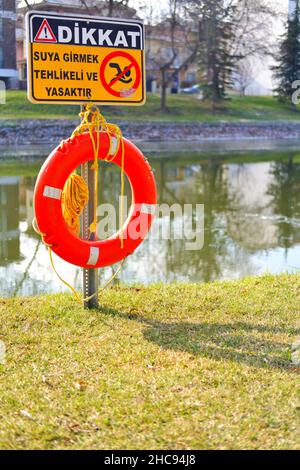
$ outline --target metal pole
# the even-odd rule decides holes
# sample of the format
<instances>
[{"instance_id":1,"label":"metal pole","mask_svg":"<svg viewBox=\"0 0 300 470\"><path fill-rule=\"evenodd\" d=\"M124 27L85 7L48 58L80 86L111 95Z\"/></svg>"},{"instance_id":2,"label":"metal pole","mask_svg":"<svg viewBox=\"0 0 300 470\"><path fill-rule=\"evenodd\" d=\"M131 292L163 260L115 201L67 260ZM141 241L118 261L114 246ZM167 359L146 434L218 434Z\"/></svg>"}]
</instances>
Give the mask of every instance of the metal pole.
<instances>
[{"instance_id":1,"label":"metal pole","mask_svg":"<svg viewBox=\"0 0 300 470\"><path fill-rule=\"evenodd\" d=\"M90 235L89 228L90 224L93 222L94 210L94 195L95 187L94 172L91 168L92 166L92 162L87 162L81 165L81 174L88 186L89 192L89 201L88 205L84 209L82 219L82 236L84 240L95 240L95 235L94 233ZM84 301L84 307L88 309L98 308L98 296L97 292L98 286L98 270L91 268L83 268L83 293L84 299L96 293L97 294L90 299L91 300ZM84 110L84 106L82 106L80 110Z\"/></svg>"}]
</instances>

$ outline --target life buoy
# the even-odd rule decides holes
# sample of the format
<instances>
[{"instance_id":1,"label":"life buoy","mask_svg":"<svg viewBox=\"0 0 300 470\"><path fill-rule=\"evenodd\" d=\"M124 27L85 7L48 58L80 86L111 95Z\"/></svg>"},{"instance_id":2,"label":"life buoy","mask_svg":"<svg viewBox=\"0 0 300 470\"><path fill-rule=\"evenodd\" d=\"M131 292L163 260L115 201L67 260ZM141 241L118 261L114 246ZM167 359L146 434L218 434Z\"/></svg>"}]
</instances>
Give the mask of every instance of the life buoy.
<instances>
[{"instance_id":1,"label":"life buoy","mask_svg":"<svg viewBox=\"0 0 300 470\"><path fill-rule=\"evenodd\" d=\"M124 148L124 171L130 183L132 192L132 203L128 217L124 224L123 228L114 235L105 240L87 241L80 238L70 231L63 217L61 201L61 197L64 186L70 174L80 165L87 161L94 159L94 151L89 133L84 133L66 141L62 145L56 148L49 156L41 168L34 190L34 208L37 226L43 237L45 243L51 245L51 249L60 257L66 261L75 265L86 268L95 268L111 265L120 261L132 253L144 239L150 229L154 216L156 201L156 187L154 177L149 164L139 149L127 139L123 138ZM103 161L110 152L110 147L114 140L105 132L100 132L100 149L98 158ZM121 167L122 163L122 153L121 146L112 162Z\"/></svg>"}]
</instances>

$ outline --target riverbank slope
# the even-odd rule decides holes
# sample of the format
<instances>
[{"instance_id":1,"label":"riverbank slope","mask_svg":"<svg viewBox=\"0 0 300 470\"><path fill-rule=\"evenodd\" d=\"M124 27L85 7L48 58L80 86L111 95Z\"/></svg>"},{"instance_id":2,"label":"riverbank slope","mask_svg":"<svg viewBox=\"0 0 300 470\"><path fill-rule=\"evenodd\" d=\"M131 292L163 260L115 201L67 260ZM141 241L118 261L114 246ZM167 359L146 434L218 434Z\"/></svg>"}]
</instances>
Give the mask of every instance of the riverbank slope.
<instances>
[{"instance_id":1,"label":"riverbank slope","mask_svg":"<svg viewBox=\"0 0 300 470\"><path fill-rule=\"evenodd\" d=\"M192 142L199 143L212 141L245 140L251 141L268 140L280 140L289 141L300 138L300 122L264 122L254 123L250 122L228 123L223 122L217 123L185 122L152 122L148 121L138 122L121 121L117 119L116 123L120 126L125 137L136 142ZM78 124L78 120L21 120L0 121L0 146L12 146L56 144L69 137Z\"/></svg>"},{"instance_id":2,"label":"riverbank slope","mask_svg":"<svg viewBox=\"0 0 300 470\"><path fill-rule=\"evenodd\" d=\"M116 286L100 294L101 310L87 312L68 295L57 295L32 298L0 299L1 340L6 345L6 364L0 367L0 377L3 382L1 401L0 446L4 449L177 449L299 449L297 414L299 414L298 388L299 368L291 361L292 345L300 335L299 322L300 275L282 275L200 285L164 285L128 288Z\"/></svg>"},{"instance_id":3,"label":"riverbank slope","mask_svg":"<svg viewBox=\"0 0 300 470\"><path fill-rule=\"evenodd\" d=\"M162 113L159 109L159 96L150 94L144 107L102 107L101 109L107 120L118 124L127 138L137 142L145 141L160 142L199 142L215 140L279 140L296 139L300 137L300 112L293 112L288 105L278 103L274 98L266 97L248 97L232 96L225 106L214 113L210 112L209 104L201 101L194 96L172 95L168 97L168 112ZM55 143L67 138L78 124L78 106L56 105L34 105L28 101L24 91L8 91L6 104L0 106L0 145L5 146Z\"/></svg>"}]
</instances>

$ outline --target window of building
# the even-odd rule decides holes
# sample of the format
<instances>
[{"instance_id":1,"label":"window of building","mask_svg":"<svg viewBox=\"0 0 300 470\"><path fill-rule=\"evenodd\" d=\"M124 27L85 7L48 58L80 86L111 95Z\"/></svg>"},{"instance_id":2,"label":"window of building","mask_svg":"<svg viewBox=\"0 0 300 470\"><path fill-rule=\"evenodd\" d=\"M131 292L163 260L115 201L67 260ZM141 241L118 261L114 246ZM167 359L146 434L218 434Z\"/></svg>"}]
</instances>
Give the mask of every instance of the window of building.
<instances>
[{"instance_id":1,"label":"window of building","mask_svg":"<svg viewBox=\"0 0 300 470\"><path fill-rule=\"evenodd\" d=\"M195 72L191 72L187 73L187 81L193 83L195 83L197 79L197 77Z\"/></svg>"},{"instance_id":2,"label":"window of building","mask_svg":"<svg viewBox=\"0 0 300 470\"><path fill-rule=\"evenodd\" d=\"M22 80L26 80L27 78L27 66L25 63L23 66L22 64L21 73L21 78Z\"/></svg>"},{"instance_id":3,"label":"window of building","mask_svg":"<svg viewBox=\"0 0 300 470\"><path fill-rule=\"evenodd\" d=\"M173 48L169 47L164 47L162 51L163 58L168 61L173 59L174 61L174 66L176 62L179 62L179 53L178 49L174 49L174 51L173 52ZM175 54L175 59L174 56L174 52Z\"/></svg>"}]
</instances>

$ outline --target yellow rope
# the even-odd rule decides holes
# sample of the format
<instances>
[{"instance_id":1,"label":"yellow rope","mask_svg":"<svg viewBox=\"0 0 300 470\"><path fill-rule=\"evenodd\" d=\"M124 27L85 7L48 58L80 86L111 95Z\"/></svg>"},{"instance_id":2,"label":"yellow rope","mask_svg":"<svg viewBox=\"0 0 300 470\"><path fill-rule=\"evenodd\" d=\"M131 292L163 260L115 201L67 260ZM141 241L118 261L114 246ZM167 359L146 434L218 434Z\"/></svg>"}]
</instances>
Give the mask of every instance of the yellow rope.
<instances>
[{"instance_id":1,"label":"yellow rope","mask_svg":"<svg viewBox=\"0 0 300 470\"><path fill-rule=\"evenodd\" d=\"M73 286L63 279L58 272L55 267L51 248L52 247L48 246L48 249L51 265L55 273L62 283L68 287L73 293L77 301L82 302L86 302L90 300L96 296L98 292L96 292L89 296L90 297L83 298L82 299L80 295ZM111 277L104 285L101 289L102 292L114 279L119 273L121 270L125 261L125 259L123 259L120 265L116 271Z\"/></svg>"},{"instance_id":2,"label":"yellow rope","mask_svg":"<svg viewBox=\"0 0 300 470\"><path fill-rule=\"evenodd\" d=\"M118 153L121 144L121 203L120 218L121 234L120 238L122 250L124 246L123 228L124 216L124 193L125 189L124 166L124 144L121 130L117 125L107 122L100 112L98 108L89 103L79 115L81 119L79 126L74 130L71 136L71 140L84 132L88 132L90 136L94 153L94 161L92 167L94 171L94 208L93 221L90 225L89 230L91 234L97 232L98 181L99 169L100 133L102 131L108 134L110 142L109 149L104 160L108 162L112 162ZM62 196L62 208L63 216L70 230L78 236L80 232L80 217L89 199L89 193L87 185L84 179L80 176L73 172L69 177L63 189ZM45 235L40 232L34 218L33 227L37 233L39 233L44 243L48 248L51 265L58 278L65 285L72 291L76 299L80 302L85 302L96 296L97 292L86 298L82 299L77 290L61 277L55 268L52 254L51 245L45 243L44 239ZM101 290L105 289L113 280L121 270L125 260L124 258L118 269L103 287ZM115 151L111 154L113 136L117 139L117 143ZM65 141L61 141L62 148ZM96 133L96 140L93 134Z\"/></svg>"},{"instance_id":3,"label":"yellow rope","mask_svg":"<svg viewBox=\"0 0 300 470\"><path fill-rule=\"evenodd\" d=\"M95 188L94 195L94 214L93 221L89 227L90 233L96 233L97 229L97 217L98 195L98 181L99 167L98 158L100 147L100 131L105 132L108 134L110 142L107 154L104 160L108 162L112 162L118 153L121 144L121 199L120 222L121 234L120 238L121 246L123 250L124 244L123 230L124 216L124 201L123 203L125 188L124 165L124 154L125 156L124 145L121 129L116 124L108 123L97 107L90 103L86 105L85 110L78 115L81 117L81 122L77 128L73 131L71 138L72 139L85 132L89 133L93 147L94 155L94 162L92 168L94 171ZM68 196L65 196L69 203L69 207L66 213L71 213L73 214L76 209L76 198L74 198L71 185L67 186ZM114 136L117 140L116 150L111 155L112 143L113 145L112 139ZM83 193L81 200L84 200L85 189L81 183L79 183L81 192ZM96 132L96 139L95 141L94 132Z\"/></svg>"},{"instance_id":4,"label":"yellow rope","mask_svg":"<svg viewBox=\"0 0 300 470\"><path fill-rule=\"evenodd\" d=\"M88 187L84 179L79 175L73 172L68 179L64 187L62 194L62 200L61 198L63 216L67 224L71 231L78 235L80 234L80 216L89 199L89 192Z\"/></svg>"},{"instance_id":5,"label":"yellow rope","mask_svg":"<svg viewBox=\"0 0 300 470\"><path fill-rule=\"evenodd\" d=\"M50 246L48 246L48 251L51 264L52 268L54 271L56 275L62 283L68 287L73 293L77 301L81 302L82 301L81 297L74 287L62 278L57 271L54 264L53 258L52 251Z\"/></svg>"}]
</instances>

